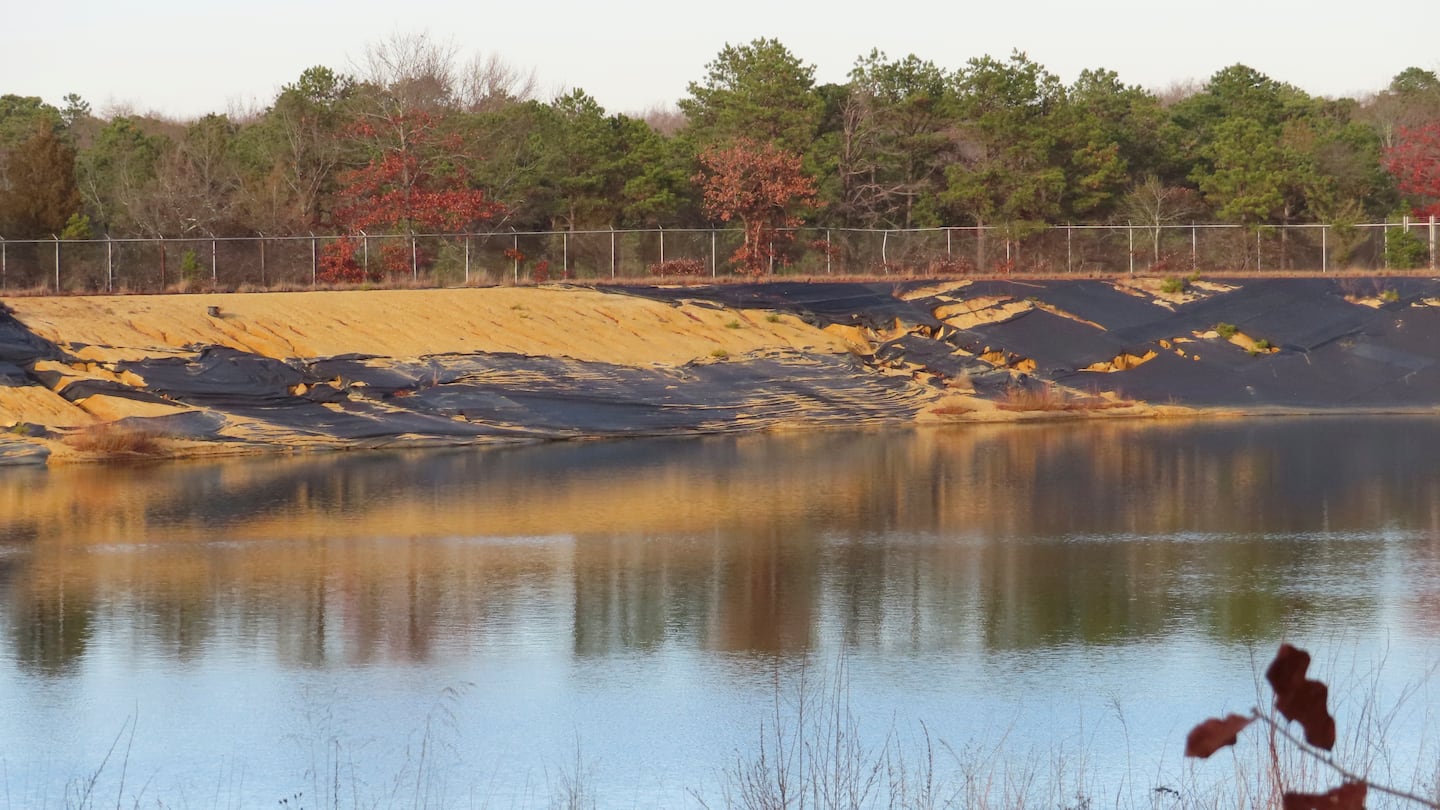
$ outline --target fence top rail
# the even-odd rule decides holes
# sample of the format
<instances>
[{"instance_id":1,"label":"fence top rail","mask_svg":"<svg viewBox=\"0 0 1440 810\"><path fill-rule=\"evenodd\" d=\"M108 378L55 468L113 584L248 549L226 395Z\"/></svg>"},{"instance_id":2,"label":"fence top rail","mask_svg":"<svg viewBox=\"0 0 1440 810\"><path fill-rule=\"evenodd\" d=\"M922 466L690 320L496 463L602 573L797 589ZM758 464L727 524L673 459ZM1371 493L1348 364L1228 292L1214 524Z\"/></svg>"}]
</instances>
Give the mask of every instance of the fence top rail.
<instances>
[{"instance_id":1,"label":"fence top rail","mask_svg":"<svg viewBox=\"0 0 1440 810\"><path fill-rule=\"evenodd\" d=\"M222 236L194 235L175 237L150 237L140 236L69 239L58 238L8 239L0 235L0 245L99 245L120 243L175 244L223 242L314 242L347 239L373 240L414 239L478 239L485 241L501 238L652 234L702 234L739 233L738 228L658 228L590 229L547 231L491 231L448 233L385 233ZM1376 222L1345 224L1329 223L1300 223L1252 226L1226 223L1162 223L1062 224L1048 225L1026 236L1055 231L1105 231L1109 232L1146 231L1243 230L1273 233L1286 230L1349 228L1362 229L1383 229L1430 226L1436 223L1432 218L1393 222ZM892 235L1000 232L1004 226L988 225L893 229L804 226L777 229L785 234L805 231L844 234L850 233Z\"/></svg>"}]
</instances>

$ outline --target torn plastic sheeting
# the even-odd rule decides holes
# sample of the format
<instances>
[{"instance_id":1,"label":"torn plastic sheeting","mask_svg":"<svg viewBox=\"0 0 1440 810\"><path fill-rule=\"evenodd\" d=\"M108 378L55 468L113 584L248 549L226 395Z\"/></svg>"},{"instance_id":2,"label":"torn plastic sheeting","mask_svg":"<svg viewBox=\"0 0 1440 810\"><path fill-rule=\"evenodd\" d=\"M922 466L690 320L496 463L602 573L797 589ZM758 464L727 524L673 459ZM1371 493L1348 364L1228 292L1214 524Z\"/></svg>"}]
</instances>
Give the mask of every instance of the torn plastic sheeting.
<instances>
[{"instance_id":1,"label":"torn plastic sheeting","mask_svg":"<svg viewBox=\"0 0 1440 810\"><path fill-rule=\"evenodd\" d=\"M125 362L118 365L123 370L133 372L145 380L147 388L181 400L214 406L227 402L247 403L259 400L289 398L289 389L305 380L302 372L282 361L224 347L207 347L195 358L163 358Z\"/></svg>"},{"instance_id":2,"label":"torn plastic sheeting","mask_svg":"<svg viewBox=\"0 0 1440 810\"><path fill-rule=\"evenodd\" d=\"M1095 363L1108 361L1124 351L1142 355L1145 350L1118 340L1108 332L1041 310L1032 310L1019 317L1000 323L975 326L965 331L978 337L980 345L973 348L978 352L988 346L991 350L1002 351L1031 359L1037 364L1037 370L1049 372L1080 369Z\"/></svg>"},{"instance_id":3,"label":"torn plastic sheeting","mask_svg":"<svg viewBox=\"0 0 1440 810\"><path fill-rule=\"evenodd\" d=\"M28 374L21 368L12 362L0 361L0 387L19 387L34 384Z\"/></svg>"},{"instance_id":4,"label":"torn plastic sheeting","mask_svg":"<svg viewBox=\"0 0 1440 810\"><path fill-rule=\"evenodd\" d=\"M167 399L161 396L117 382L108 380L79 378L71 380L58 390L59 395L71 402L76 402L95 395L103 395L121 398L137 402L158 404L177 405L175 401Z\"/></svg>"},{"instance_id":5,"label":"torn plastic sheeting","mask_svg":"<svg viewBox=\"0 0 1440 810\"><path fill-rule=\"evenodd\" d=\"M65 355L56 346L34 334L10 314L9 310L0 303L0 360L8 361L12 363L28 363L41 359L56 360L60 359Z\"/></svg>"},{"instance_id":6,"label":"torn plastic sheeting","mask_svg":"<svg viewBox=\"0 0 1440 810\"><path fill-rule=\"evenodd\" d=\"M306 369L307 379L323 381L338 378L345 384L361 383L378 391L392 392L416 387L425 379L425 375L418 375L405 365L382 358L351 356L329 358L309 363Z\"/></svg>"},{"instance_id":7,"label":"torn plastic sheeting","mask_svg":"<svg viewBox=\"0 0 1440 810\"><path fill-rule=\"evenodd\" d=\"M682 370L644 369L555 358L495 358L494 368L474 371L459 381L421 388L412 395L388 401L393 406L473 420L527 425L545 429L610 434L649 434L688 430L711 431L727 429L747 420L803 418L909 418L915 408L900 396L907 383L856 371L861 367L847 358L761 358L733 362L693 365Z\"/></svg>"},{"instance_id":8,"label":"torn plastic sheeting","mask_svg":"<svg viewBox=\"0 0 1440 810\"><path fill-rule=\"evenodd\" d=\"M223 415L214 412L188 411L179 413L144 417L138 416L122 418L116 421L116 425L126 429L174 437L181 437L195 439L214 439L227 422Z\"/></svg>"},{"instance_id":9,"label":"torn plastic sheeting","mask_svg":"<svg viewBox=\"0 0 1440 810\"><path fill-rule=\"evenodd\" d=\"M880 345L875 352L876 360L883 362L900 362L918 365L929 372L953 377L964 373L988 370L988 366L972 356L958 353L955 346L947 342L913 334L909 334Z\"/></svg>"},{"instance_id":10,"label":"torn plastic sheeting","mask_svg":"<svg viewBox=\"0 0 1440 810\"><path fill-rule=\"evenodd\" d=\"M297 397L286 400L241 402L231 402L214 408L222 413L242 417L284 428L291 431L348 440L372 439L411 434L440 437L524 436L537 437L543 435L540 431L519 431L463 422L427 414L379 408L368 403L338 402L335 409Z\"/></svg>"},{"instance_id":11,"label":"torn plastic sheeting","mask_svg":"<svg viewBox=\"0 0 1440 810\"><path fill-rule=\"evenodd\" d=\"M1139 297L1122 292L1107 282L1091 280L1061 280L1039 283L1028 283L1009 281L978 282L965 290L967 296L1001 296L1021 300L1034 299L1076 317L1099 324L1109 331L1131 330L1151 325L1174 317L1170 310Z\"/></svg>"},{"instance_id":12,"label":"torn plastic sheeting","mask_svg":"<svg viewBox=\"0 0 1440 810\"><path fill-rule=\"evenodd\" d=\"M767 309L796 313L813 318L821 324L863 325L882 329L891 327L895 322L938 328L940 323L931 312L896 297L895 291L917 286L918 282L907 281L894 284L823 282L777 282L687 287L656 287L634 286L599 288L605 291L622 293L674 303L689 299L712 301L734 308Z\"/></svg>"},{"instance_id":13,"label":"torn plastic sheeting","mask_svg":"<svg viewBox=\"0 0 1440 810\"><path fill-rule=\"evenodd\" d=\"M0 467L19 466L40 466L46 464L50 453L49 449L42 445L18 439L0 436Z\"/></svg>"}]
</instances>

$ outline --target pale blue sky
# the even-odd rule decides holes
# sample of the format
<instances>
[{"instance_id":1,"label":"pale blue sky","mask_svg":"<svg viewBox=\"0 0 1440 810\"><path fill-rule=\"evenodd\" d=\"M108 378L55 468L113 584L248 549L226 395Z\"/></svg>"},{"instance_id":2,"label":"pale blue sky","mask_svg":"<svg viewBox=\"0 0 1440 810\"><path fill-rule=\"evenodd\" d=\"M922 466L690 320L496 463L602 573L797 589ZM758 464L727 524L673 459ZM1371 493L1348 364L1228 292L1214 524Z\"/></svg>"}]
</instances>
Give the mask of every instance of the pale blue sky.
<instances>
[{"instance_id":1,"label":"pale blue sky","mask_svg":"<svg viewBox=\"0 0 1440 810\"><path fill-rule=\"evenodd\" d=\"M1440 69L1440 3L1243 2L1235 0L1179 4L1137 0L994 2L907 0L802 4L737 0L707 5L657 2L452 2L359 0L343 4L271 0L219 3L202 0L89 0L46 4L15 2L5 9L0 45L0 93L35 94L57 105L66 92L79 92L99 113L118 103L184 118L231 108L264 107L282 86L316 63L347 70L359 61L368 44L396 33L422 33L455 44L463 56L495 53L517 67L537 70L544 91L581 86L613 113L673 104L725 44L775 36L817 71L817 81L842 81L857 57L877 46L894 58L912 53L956 69L971 57L1020 49L1068 82L1084 67L1110 67L1126 82L1159 90L1176 81L1204 78L1238 61L1318 95L1357 95L1381 89L1405 66Z\"/></svg>"}]
</instances>

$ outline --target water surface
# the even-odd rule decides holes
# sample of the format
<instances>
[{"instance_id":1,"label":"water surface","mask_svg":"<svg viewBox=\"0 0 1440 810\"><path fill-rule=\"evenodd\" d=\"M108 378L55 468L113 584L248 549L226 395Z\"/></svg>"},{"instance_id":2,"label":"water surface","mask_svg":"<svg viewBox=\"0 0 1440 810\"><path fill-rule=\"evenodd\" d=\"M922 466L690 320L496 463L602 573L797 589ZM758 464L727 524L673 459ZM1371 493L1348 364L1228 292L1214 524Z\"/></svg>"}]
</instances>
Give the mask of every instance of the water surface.
<instances>
[{"instance_id":1,"label":"water surface","mask_svg":"<svg viewBox=\"0 0 1440 810\"><path fill-rule=\"evenodd\" d=\"M1149 808L1154 787L1195 778L1179 758L1185 731L1203 717L1257 703L1256 673L1282 638L1313 649L1342 706L1409 706L1392 730L1396 763L1354 746L1373 767L1404 770L1428 723L1440 598L1440 420L1395 417L989 427L560 444L518 449L279 458L112 469L13 470L0 474L0 728L5 807L78 805L92 773L98 801L200 807L348 806L519 807L549 805L578 781L600 806L722 805L727 766L756 754L762 721L790 717L799 693L842 698L869 745L930 735L951 773L976 752L1002 751L1061 787Z\"/></svg>"}]
</instances>

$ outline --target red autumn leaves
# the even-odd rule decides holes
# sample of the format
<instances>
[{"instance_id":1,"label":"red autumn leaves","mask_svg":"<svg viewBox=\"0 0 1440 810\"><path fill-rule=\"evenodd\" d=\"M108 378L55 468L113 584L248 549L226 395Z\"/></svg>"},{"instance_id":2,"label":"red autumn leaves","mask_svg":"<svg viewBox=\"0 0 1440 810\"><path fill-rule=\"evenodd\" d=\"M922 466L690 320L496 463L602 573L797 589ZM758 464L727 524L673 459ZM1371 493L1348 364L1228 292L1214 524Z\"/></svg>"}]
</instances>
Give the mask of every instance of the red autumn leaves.
<instances>
[{"instance_id":1,"label":"red autumn leaves","mask_svg":"<svg viewBox=\"0 0 1440 810\"><path fill-rule=\"evenodd\" d=\"M1300 723L1307 744L1326 751L1332 750L1336 741L1336 724L1327 707L1328 688L1323 682L1306 677L1311 658L1308 653L1288 644L1283 643L1266 672L1266 678L1275 693L1275 709L1288 721ZM1249 716L1230 714L1223 718L1210 718L1196 726L1187 736L1185 756L1207 758L1220 749L1235 744L1241 731L1260 716L1258 712ZM1282 798L1282 810L1363 810L1368 787L1365 782L1348 782L1323 794L1285 793Z\"/></svg>"},{"instance_id":2,"label":"red autumn leaves","mask_svg":"<svg viewBox=\"0 0 1440 810\"><path fill-rule=\"evenodd\" d=\"M1440 121L1433 121L1423 125L1411 127L1401 126L1396 131L1394 145L1385 151L1384 166L1394 178L1400 191L1414 202L1413 214L1418 217L1440 216Z\"/></svg>"}]
</instances>

